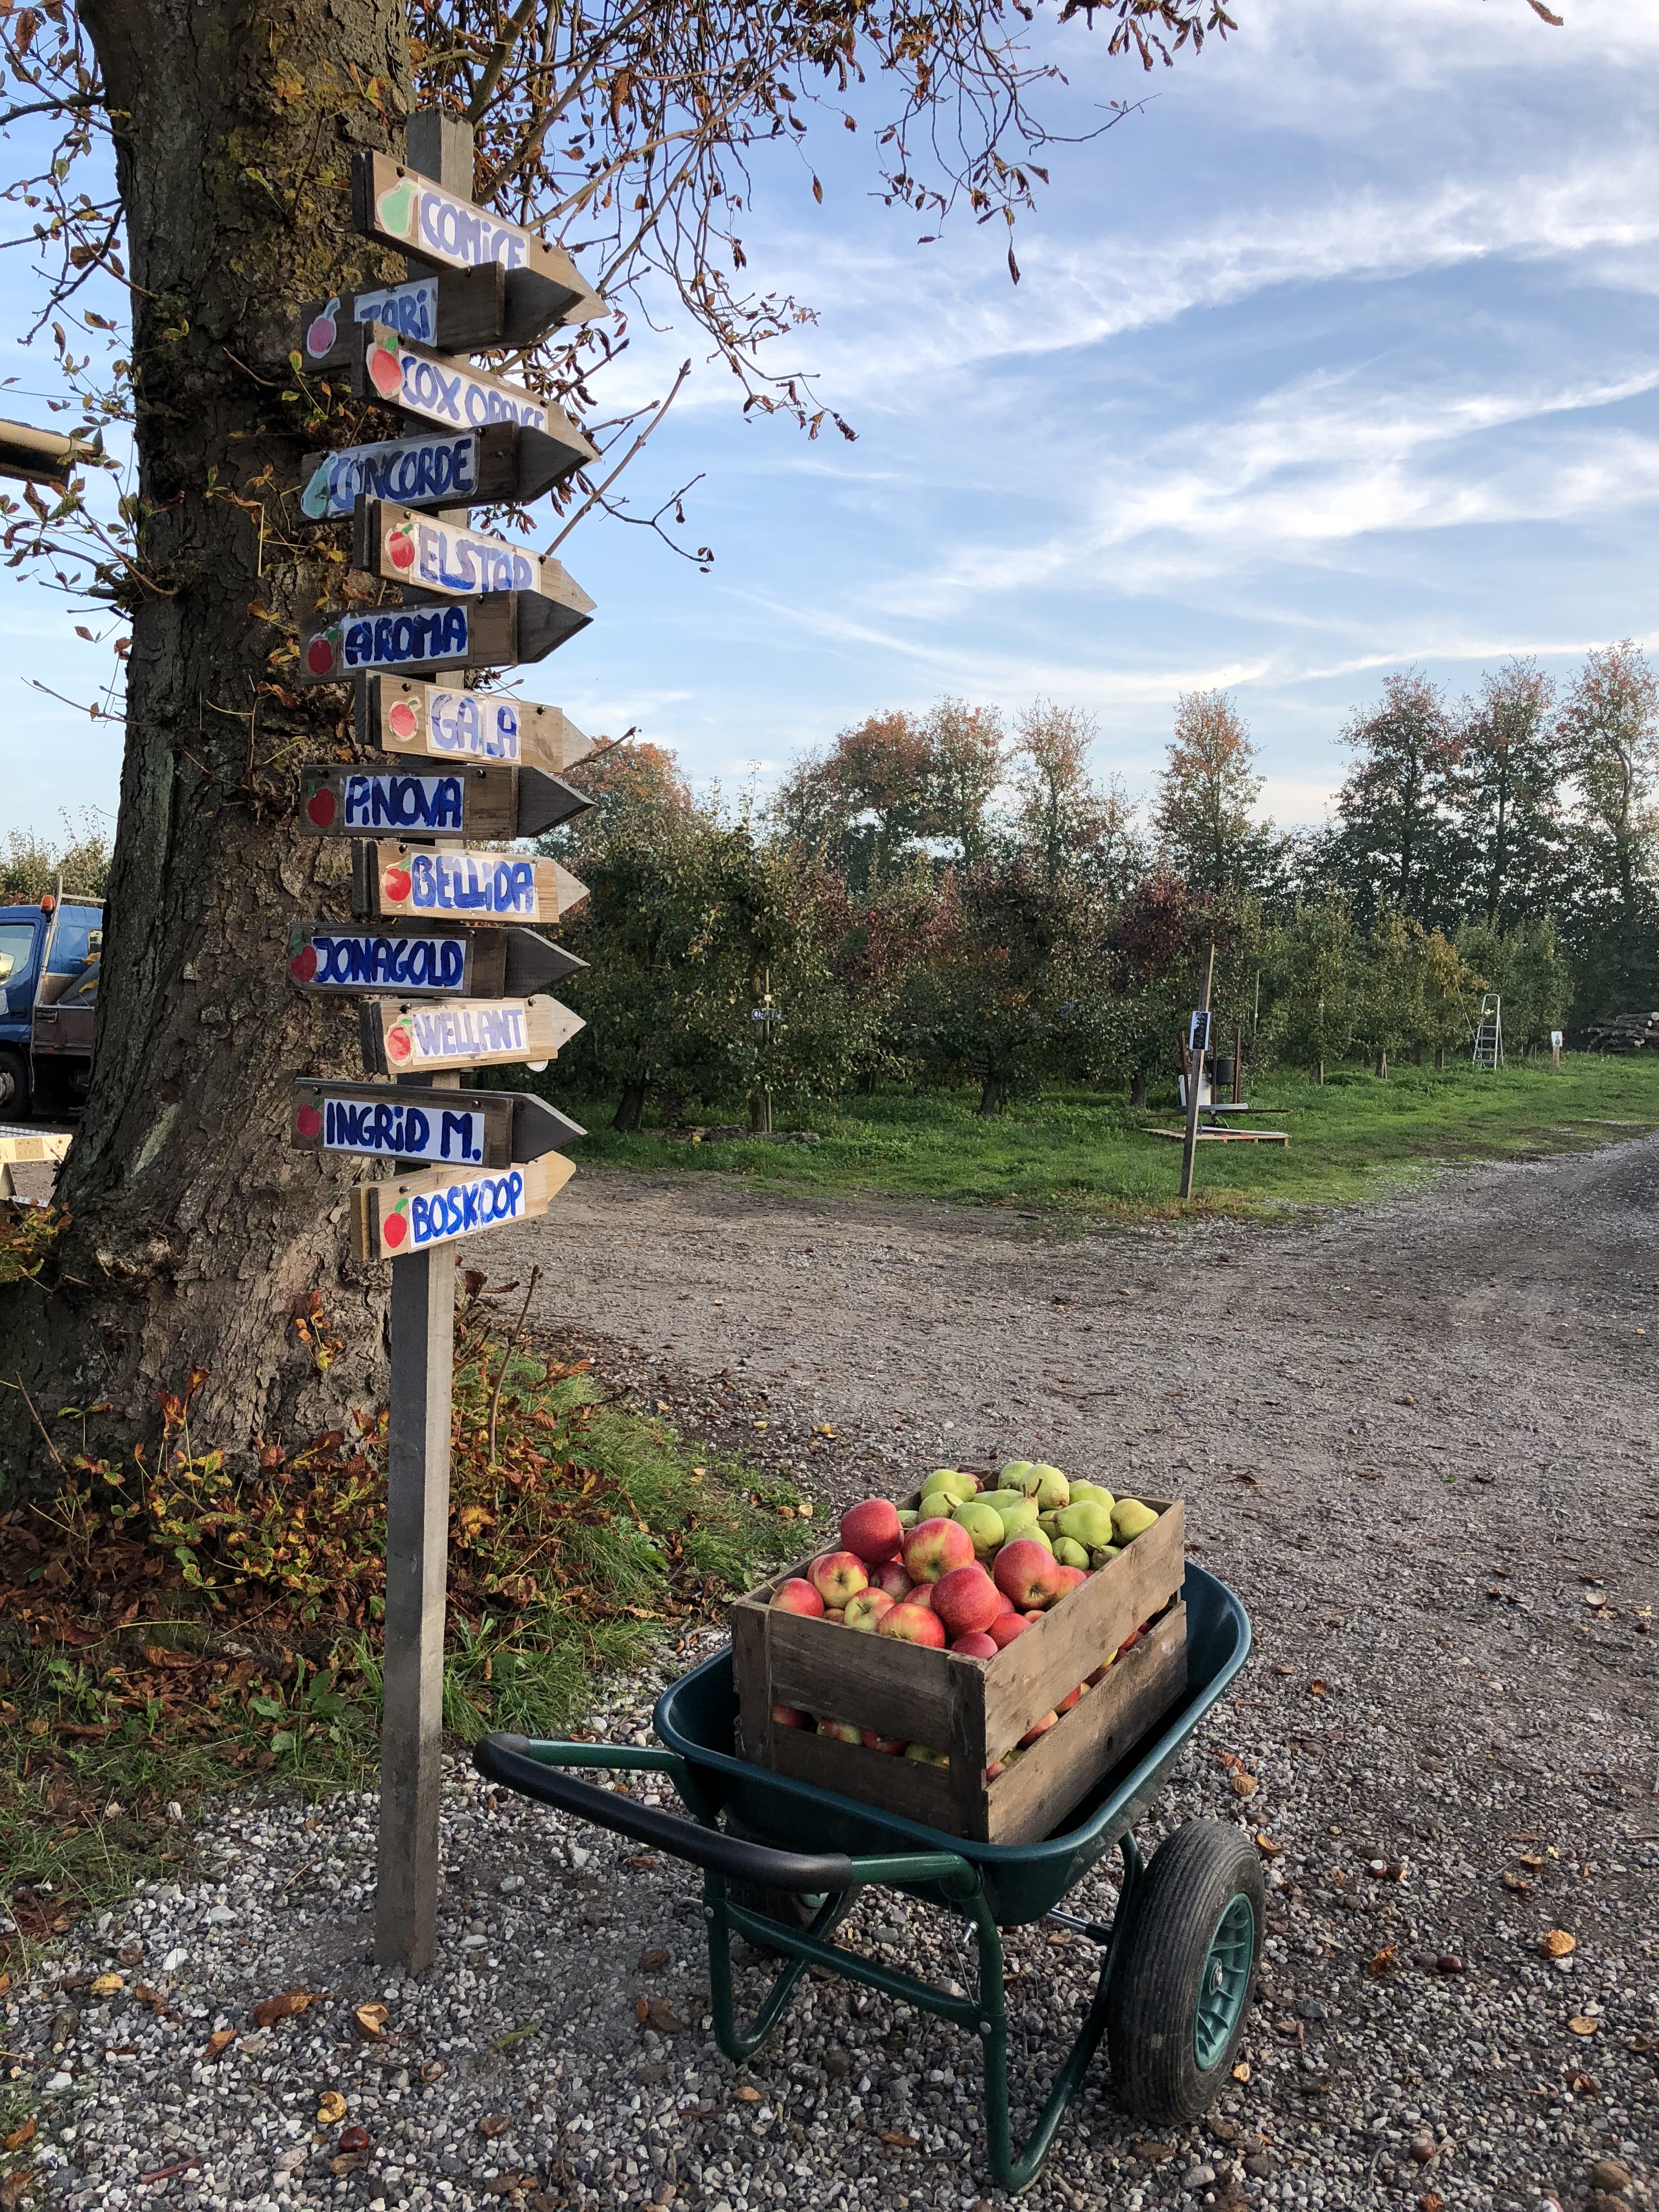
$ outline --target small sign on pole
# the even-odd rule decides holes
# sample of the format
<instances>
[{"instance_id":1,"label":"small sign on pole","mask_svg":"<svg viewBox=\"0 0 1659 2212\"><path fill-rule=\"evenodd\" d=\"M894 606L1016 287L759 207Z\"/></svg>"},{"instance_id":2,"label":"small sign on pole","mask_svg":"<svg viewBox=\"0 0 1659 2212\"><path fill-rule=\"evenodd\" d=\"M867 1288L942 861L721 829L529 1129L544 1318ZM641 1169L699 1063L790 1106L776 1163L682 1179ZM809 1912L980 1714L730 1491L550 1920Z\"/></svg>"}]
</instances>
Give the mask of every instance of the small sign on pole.
<instances>
[{"instance_id":1,"label":"small sign on pole","mask_svg":"<svg viewBox=\"0 0 1659 2212\"><path fill-rule=\"evenodd\" d=\"M1565 1041L1564 1033L1559 1030L1552 1030L1550 1040L1553 1057L1553 1067L1559 1072L1560 1066L1561 1056Z\"/></svg>"}]
</instances>

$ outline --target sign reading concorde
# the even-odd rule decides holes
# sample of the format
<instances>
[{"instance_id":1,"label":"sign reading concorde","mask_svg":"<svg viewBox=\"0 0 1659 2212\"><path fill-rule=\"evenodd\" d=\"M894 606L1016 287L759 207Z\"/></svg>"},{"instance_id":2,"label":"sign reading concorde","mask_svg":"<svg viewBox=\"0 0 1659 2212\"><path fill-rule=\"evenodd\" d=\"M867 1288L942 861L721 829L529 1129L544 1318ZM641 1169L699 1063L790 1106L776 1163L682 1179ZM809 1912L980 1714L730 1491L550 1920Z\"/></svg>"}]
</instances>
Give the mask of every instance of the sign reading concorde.
<instances>
[{"instance_id":1,"label":"sign reading concorde","mask_svg":"<svg viewBox=\"0 0 1659 2212\"><path fill-rule=\"evenodd\" d=\"M300 504L309 520L351 518L359 496L388 499L415 507L452 507L486 503L528 505L598 455L584 436L572 428L569 438L512 422L498 422L459 433L432 428L411 435L308 454Z\"/></svg>"}]
</instances>

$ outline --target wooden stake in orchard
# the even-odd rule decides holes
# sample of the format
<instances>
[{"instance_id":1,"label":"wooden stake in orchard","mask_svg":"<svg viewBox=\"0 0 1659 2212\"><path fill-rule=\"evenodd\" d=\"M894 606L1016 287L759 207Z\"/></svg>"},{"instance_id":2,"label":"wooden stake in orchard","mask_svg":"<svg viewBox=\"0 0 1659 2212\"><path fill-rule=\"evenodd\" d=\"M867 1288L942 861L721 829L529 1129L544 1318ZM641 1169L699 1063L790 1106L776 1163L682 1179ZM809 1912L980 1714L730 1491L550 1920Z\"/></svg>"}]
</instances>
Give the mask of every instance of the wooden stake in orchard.
<instances>
[{"instance_id":1,"label":"wooden stake in orchard","mask_svg":"<svg viewBox=\"0 0 1659 2212\"><path fill-rule=\"evenodd\" d=\"M301 831L352 840L352 920L299 924L289 939L289 975L299 988L357 1000L364 1070L374 1081L295 1079L290 1143L386 1161L393 1173L352 1191L354 1256L392 1266L384 1692L375 1951L381 1962L418 1973L435 1957L455 1243L542 1212L573 1170L557 1151L584 1132L531 1094L463 1091L462 1073L482 1066L544 1065L583 1024L544 988L583 964L537 932L584 899L585 888L558 865L501 848L576 815L591 803L562 777L593 748L557 709L467 693L463 672L544 657L586 625L594 606L558 563L471 527L471 499L530 501L597 455L577 428L533 394L434 349L529 345L555 324L605 312L562 252L471 204L471 129L432 112L410 118L407 166L360 155L354 180L354 227L445 272L308 307L301 343L313 364L350 368L355 387L416 418L408 435L309 457L301 504L312 519L351 518L356 568L402 587L402 604L322 615L301 634L301 676L310 682L354 681L360 763L316 762L304 771Z\"/></svg>"}]
</instances>

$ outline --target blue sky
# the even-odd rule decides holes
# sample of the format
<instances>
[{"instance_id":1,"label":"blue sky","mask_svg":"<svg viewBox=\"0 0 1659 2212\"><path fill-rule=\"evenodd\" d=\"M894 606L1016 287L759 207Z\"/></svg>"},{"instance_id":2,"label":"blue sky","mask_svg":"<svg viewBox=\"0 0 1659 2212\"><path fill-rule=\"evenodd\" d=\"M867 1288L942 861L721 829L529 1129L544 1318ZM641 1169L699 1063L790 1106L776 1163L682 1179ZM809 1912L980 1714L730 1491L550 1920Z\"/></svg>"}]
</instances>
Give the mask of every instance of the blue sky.
<instances>
[{"instance_id":1,"label":"blue sky","mask_svg":"<svg viewBox=\"0 0 1659 2212\"><path fill-rule=\"evenodd\" d=\"M745 243L755 273L820 309L794 354L860 432L856 445L738 416L729 374L702 365L629 483L642 505L700 471L687 535L716 548L708 576L603 519L582 526L562 554L600 606L591 629L527 676L523 688L598 732L638 724L703 781L772 782L797 751L873 710L957 695L1013 713L1038 693L1096 714L1097 769L1149 789L1182 690L1230 687L1257 738L1269 808L1281 821L1317 819L1344 769L1336 733L1391 668L1415 662L1461 693L1508 653L1530 652L1564 675L1592 643L1659 636L1652 553L1659 488L1659 10L1616 0L1560 0L1567 28L1548 29L1518 0L1237 0L1234 36L1146 79L1076 25L1036 34L1069 73L1057 118L1076 129L1114 96L1150 103L1091 145L1053 149L1053 186L1017 235L1023 283L1009 284L1000 225L915 246L925 223L871 200L858 139L831 130L811 143L827 193L820 210L793 161L761 168ZM0 580L0 823L56 830L59 809L116 804L119 738L21 688L30 674L87 699L108 675L58 599L10 572ZM15 353L16 299L0 304L0 360L27 392L49 387L49 355ZM641 337L630 374L638 390L693 348L686 333ZM15 398L0 409L46 422L43 400Z\"/></svg>"}]
</instances>

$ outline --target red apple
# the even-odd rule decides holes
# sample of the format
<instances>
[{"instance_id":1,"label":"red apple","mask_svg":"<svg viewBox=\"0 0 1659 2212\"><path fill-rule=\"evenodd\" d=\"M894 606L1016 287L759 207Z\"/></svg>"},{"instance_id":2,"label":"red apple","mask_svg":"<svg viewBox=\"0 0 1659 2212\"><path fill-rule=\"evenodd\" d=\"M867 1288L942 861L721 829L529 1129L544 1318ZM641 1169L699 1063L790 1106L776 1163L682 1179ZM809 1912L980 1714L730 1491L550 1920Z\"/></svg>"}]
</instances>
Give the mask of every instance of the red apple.
<instances>
[{"instance_id":1,"label":"red apple","mask_svg":"<svg viewBox=\"0 0 1659 2212\"><path fill-rule=\"evenodd\" d=\"M382 892L386 900L392 904L399 904L408 898L411 887L411 878L409 869L395 863L385 869L382 874Z\"/></svg>"},{"instance_id":2,"label":"red apple","mask_svg":"<svg viewBox=\"0 0 1659 2212\"><path fill-rule=\"evenodd\" d=\"M1079 1686L1056 1704L1055 1712L1062 1715L1071 1711L1079 1702L1087 1686L1084 1684Z\"/></svg>"},{"instance_id":3,"label":"red apple","mask_svg":"<svg viewBox=\"0 0 1659 2212\"><path fill-rule=\"evenodd\" d=\"M824 1599L811 1583L798 1576L787 1579L779 1585L771 1601L776 1609L815 1617L822 1616L825 1610Z\"/></svg>"},{"instance_id":4,"label":"red apple","mask_svg":"<svg viewBox=\"0 0 1659 2212\"><path fill-rule=\"evenodd\" d=\"M993 1581L983 1567L976 1563L952 1569L933 1584L933 1607L952 1639L988 1629L1000 1613L999 1595Z\"/></svg>"},{"instance_id":5,"label":"red apple","mask_svg":"<svg viewBox=\"0 0 1659 2212\"><path fill-rule=\"evenodd\" d=\"M296 1127L299 1135L309 1139L319 1133L323 1126L323 1115L313 1106L305 1105L299 1108L296 1115Z\"/></svg>"},{"instance_id":6,"label":"red apple","mask_svg":"<svg viewBox=\"0 0 1659 2212\"><path fill-rule=\"evenodd\" d=\"M907 1602L895 1605L881 1617L876 1633L914 1644L943 1649L947 1641L942 1621L928 1608Z\"/></svg>"},{"instance_id":7,"label":"red apple","mask_svg":"<svg viewBox=\"0 0 1659 2212\"><path fill-rule=\"evenodd\" d=\"M1058 1723L1058 1711L1051 1711L1036 1723L1019 1740L1019 1748L1027 1748Z\"/></svg>"},{"instance_id":8,"label":"red apple","mask_svg":"<svg viewBox=\"0 0 1659 2212\"><path fill-rule=\"evenodd\" d=\"M775 1726L812 1731L814 1725L811 1717L802 1710L782 1705L775 1705L772 1709L772 1719Z\"/></svg>"},{"instance_id":9,"label":"red apple","mask_svg":"<svg viewBox=\"0 0 1659 2212\"><path fill-rule=\"evenodd\" d=\"M1096 1686L1104 1677L1115 1659L1117 1654L1114 1653L1112 1658L1096 1669L1086 1679L1087 1687Z\"/></svg>"},{"instance_id":10,"label":"red apple","mask_svg":"<svg viewBox=\"0 0 1659 2212\"><path fill-rule=\"evenodd\" d=\"M1068 1595L1089 1578L1088 1571L1055 1561L1055 1571L1059 1583L1055 1601Z\"/></svg>"},{"instance_id":11,"label":"red apple","mask_svg":"<svg viewBox=\"0 0 1659 2212\"><path fill-rule=\"evenodd\" d=\"M413 1050L412 1036L406 1026L400 1021L387 1030L385 1040L385 1049L388 1060L402 1063L410 1058Z\"/></svg>"},{"instance_id":12,"label":"red apple","mask_svg":"<svg viewBox=\"0 0 1659 2212\"><path fill-rule=\"evenodd\" d=\"M904 1535L894 1505L886 1499L872 1498L854 1505L841 1517L840 1535L842 1547L868 1565L874 1565L893 1559L900 1551Z\"/></svg>"},{"instance_id":13,"label":"red apple","mask_svg":"<svg viewBox=\"0 0 1659 2212\"><path fill-rule=\"evenodd\" d=\"M1030 1539L1017 1538L1005 1544L996 1555L994 1570L996 1585L1022 1610L1047 1607L1060 1593L1060 1565L1044 1546Z\"/></svg>"},{"instance_id":14,"label":"red apple","mask_svg":"<svg viewBox=\"0 0 1659 2212\"><path fill-rule=\"evenodd\" d=\"M1013 1612L998 1615L987 1632L998 1649L1005 1648L1030 1628L1033 1623L1025 1616Z\"/></svg>"},{"instance_id":15,"label":"red apple","mask_svg":"<svg viewBox=\"0 0 1659 2212\"><path fill-rule=\"evenodd\" d=\"M822 1555L809 1566L808 1577L827 1607L844 1607L849 1599L868 1585L868 1577L863 1563L850 1552L838 1551Z\"/></svg>"},{"instance_id":16,"label":"red apple","mask_svg":"<svg viewBox=\"0 0 1659 2212\"><path fill-rule=\"evenodd\" d=\"M935 1583L951 1570L973 1564L975 1557L972 1537L962 1525L952 1520L936 1518L921 1522L908 1532L903 1544L904 1569L915 1583Z\"/></svg>"},{"instance_id":17,"label":"red apple","mask_svg":"<svg viewBox=\"0 0 1659 2212\"><path fill-rule=\"evenodd\" d=\"M848 1723L829 1719L820 1719L817 1731L819 1735L858 1747L862 1741L862 1731L856 1726Z\"/></svg>"},{"instance_id":18,"label":"red apple","mask_svg":"<svg viewBox=\"0 0 1659 2212\"><path fill-rule=\"evenodd\" d=\"M970 1632L958 1637L949 1646L952 1652L984 1658L994 1658L1000 1648L988 1633Z\"/></svg>"},{"instance_id":19,"label":"red apple","mask_svg":"<svg viewBox=\"0 0 1659 2212\"><path fill-rule=\"evenodd\" d=\"M333 792L325 785L313 793L307 804L307 813L312 823L320 828L326 828L333 822L337 810L337 803Z\"/></svg>"},{"instance_id":20,"label":"red apple","mask_svg":"<svg viewBox=\"0 0 1659 2212\"><path fill-rule=\"evenodd\" d=\"M402 368L396 352L377 343L369 349L367 365L369 379L381 395L387 398L394 397L401 391L403 381Z\"/></svg>"},{"instance_id":21,"label":"red apple","mask_svg":"<svg viewBox=\"0 0 1659 2212\"><path fill-rule=\"evenodd\" d=\"M388 726L392 734L404 739L411 738L416 735L418 726L418 717L413 707L404 700L393 704L387 717Z\"/></svg>"},{"instance_id":22,"label":"red apple","mask_svg":"<svg viewBox=\"0 0 1659 2212\"><path fill-rule=\"evenodd\" d=\"M393 566L400 569L408 569L413 566L416 556L415 544L407 530L400 528L389 533L386 541L386 549ZM393 708L394 718L398 709Z\"/></svg>"},{"instance_id":23,"label":"red apple","mask_svg":"<svg viewBox=\"0 0 1659 2212\"><path fill-rule=\"evenodd\" d=\"M827 1607L823 1616L824 1621L836 1625L844 1625L846 1618L845 1609L842 1607Z\"/></svg>"},{"instance_id":24,"label":"red apple","mask_svg":"<svg viewBox=\"0 0 1659 2212\"><path fill-rule=\"evenodd\" d=\"M313 319L307 330L305 343L307 354L314 359L329 353L336 342L337 330L332 311L338 305L337 298L331 301L327 310Z\"/></svg>"},{"instance_id":25,"label":"red apple","mask_svg":"<svg viewBox=\"0 0 1659 2212\"><path fill-rule=\"evenodd\" d=\"M1000 1611L1012 1614L1020 1611L1007 1596L1006 1594L999 1589L998 1593L1000 1602Z\"/></svg>"},{"instance_id":26,"label":"red apple","mask_svg":"<svg viewBox=\"0 0 1659 2212\"><path fill-rule=\"evenodd\" d=\"M331 633L324 632L313 638L307 650L307 667L313 675L326 676L334 669L336 656L336 638Z\"/></svg>"},{"instance_id":27,"label":"red apple","mask_svg":"<svg viewBox=\"0 0 1659 2212\"><path fill-rule=\"evenodd\" d=\"M294 980L307 983L315 976L319 963L315 948L307 943L289 961L289 972Z\"/></svg>"},{"instance_id":28,"label":"red apple","mask_svg":"<svg viewBox=\"0 0 1659 2212\"><path fill-rule=\"evenodd\" d=\"M860 1731L860 1740L863 1746L887 1755L900 1756L906 1748L904 1740L896 1738L884 1738L873 1729L865 1729Z\"/></svg>"},{"instance_id":29,"label":"red apple","mask_svg":"<svg viewBox=\"0 0 1659 2212\"><path fill-rule=\"evenodd\" d=\"M849 1627L866 1632L873 1632L884 1614L893 1607L894 1600L884 1591L874 1588L868 1588L854 1595L845 1608L845 1622Z\"/></svg>"},{"instance_id":30,"label":"red apple","mask_svg":"<svg viewBox=\"0 0 1659 2212\"><path fill-rule=\"evenodd\" d=\"M1120 1656L1132 1650L1142 1638L1143 1629L1137 1627L1123 1642L1117 1649L1113 1657Z\"/></svg>"},{"instance_id":31,"label":"red apple","mask_svg":"<svg viewBox=\"0 0 1659 2212\"><path fill-rule=\"evenodd\" d=\"M905 1599L915 1587L901 1560L893 1558L884 1561L871 1572L872 1585L883 1590L896 1602Z\"/></svg>"},{"instance_id":32,"label":"red apple","mask_svg":"<svg viewBox=\"0 0 1659 2212\"><path fill-rule=\"evenodd\" d=\"M386 1216L381 1225L382 1242L390 1249L396 1250L405 1239L408 1229L406 1216L402 1212L393 1212Z\"/></svg>"},{"instance_id":33,"label":"red apple","mask_svg":"<svg viewBox=\"0 0 1659 2212\"><path fill-rule=\"evenodd\" d=\"M924 1583L914 1586L904 1598L896 1601L912 1605L923 1609L932 1609L934 1585Z\"/></svg>"}]
</instances>

